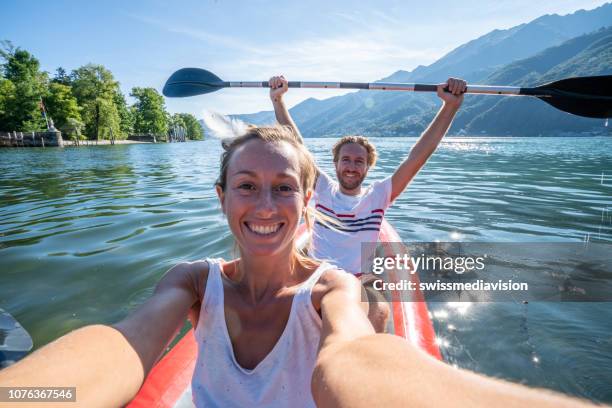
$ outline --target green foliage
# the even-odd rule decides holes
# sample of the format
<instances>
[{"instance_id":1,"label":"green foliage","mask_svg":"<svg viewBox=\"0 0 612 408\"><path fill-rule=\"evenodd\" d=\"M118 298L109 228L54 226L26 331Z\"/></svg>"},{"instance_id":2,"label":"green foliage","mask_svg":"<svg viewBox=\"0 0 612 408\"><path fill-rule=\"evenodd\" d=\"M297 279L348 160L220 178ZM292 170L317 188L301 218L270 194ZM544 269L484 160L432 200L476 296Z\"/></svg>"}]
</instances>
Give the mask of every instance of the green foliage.
<instances>
[{"instance_id":1,"label":"green foliage","mask_svg":"<svg viewBox=\"0 0 612 408\"><path fill-rule=\"evenodd\" d=\"M72 83L72 91L82 109L81 113L85 127L85 133L91 139L95 139L109 137L111 131L116 136L121 134L120 124L121 120L118 109L115 103L116 93L120 93L118 82L114 80L113 74L101 65L88 64L73 71L71 75Z\"/></svg>"},{"instance_id":2,"label":"green foliage","mask_svg":"<svg viewBox=\"0 0 612 408\"><path fill-rule=\"evenodd\" d=\"M165 135L168 130L168 114L165 109L163 96L158 93L154 88L146 88L134 87L130 95L136 99L135 103L132 107L132 112L134 120L134 131L137 133L149 133L159 135Z\"/></svg>"},{"instance_id":3,"label":"green foliage","mask_svg":"<svg viewBox=\"0 0 612 408\"><path fill-rule=\"evenodd\" d=\"M56 68L56 72L55 76L52 80L53 83L57 83L69 86L71 86L72 82L72 81L70 77L67 73L64 68L60 67Z\"/></svg>"},{"instance_id":4,"label":"green foliage","mask_svg":"<svg viewBox=\"0 0 612 408\"><path fill-rule=\"evenodd\" d=\"M0 79L0 129L9 129L5 123L7 123L9 119L10 109L14 104L15 96L15 86L12 81L5 79Z\"/></svg>"},{"instance_id":5,"label":"green foliage","mask_svg":"<svg viewBox=\"0 0 612 408\"><path fill-rule=\"evenodd\" d=\"M171 117L165 110L163 97L153 88L133 88L131 95L138 101L132 106L128 106L127 102L111 72L101 65L89 64L74 70L68 75L65 69L61 67L57 68L54 76L50 82L46 73L40 71L39 61L27 51L14 47L9 41L2 41L0 49L0 97L0 130L13 131L34 131L47 129L40 108L40 99L44 100L48 115L52 118L56 127L65 133L67 139L81 139L87 137L91 139L115 137L120 140L133 133L152 133L158 135L165 135L169 126L180 126L186 130L188 138L198 140L203 137L202 128L194 116L187 114L176 114Z\"/></svg>"},{"instance_id":6,"label":"green foliage","mask_svg":"<svg viewBox=\"0 0 612 408\"><path fill-rule=\"evenodd\" d=\"M67 122L65 126L62 130L67 135L70 140L83 140L87 138L82 134L82 130L84 129L84 124L80 121L74 118L68 118Z\"/></svg>"},{"instance_id":7,"label":"green foliage","mask_svg":"<svg viewBox=\"0 0 612 408\"><path fill-rule=\"evenodd\" d=\"M186 128L187 138L193 140L202 140L204 137L204 132L203 128L195 116L191 114L185 113L181 113L177 115L183 120L184 126L185 130Z\"/></svg>"},{"instance_id":8,"label":"green foliage","mask_svg":"<svg viewBox=\"0 0 612 408\"><path fill-rule=\"evenodd\" d=\"M48 93L44 100L47 110L47 114L52 118L57 128L63 131L65 127L68 123L68 119L72 118L80 122L81 120L80 110L78 106L76 98L72 94L71 87L60 83L53 82L49 84Z\"/></svg>"},{"instance_id":9,"label":"green foliage","mask_svg":"<svg viewBox=\"0 0 612 408\"><path fill-rule=\"evenodd\" d=\"M170 116L169 123L169 128L171 129L180 127L184 129L186 133L186 138L193 140L202 140L204 135L203 129L201 125L195 116L191 114L185 113L177 113Z\"/></svg>"},{"instance_id":10,"label":"green foliage","mask_svg":"<svg viewBox=\"0 0 612 408\"><path fill-rule=\"evenodd\" d=\"M182 117L178 113L172 114L174 115L169 116L169 120L168 125L169 129L171 129L181 127L185 129L186 125Z\"/></svg>"},{"instance_id":11,"label":"green foliage","mask_svg":"<svg viewBox=\"0 0 612 408\"><path fill-rule=\"evenodd\" d=\"M46 125L40 112L39 103L40 99L45 93L48 81L46 73L40 71L40 62L28 52L19 48L14 48L10 42L3 42L4 49L0 49L0 57L5 61L0 67L3 79L11 82L12 86L4 83L1 90L2 94L0 98L3 102L3 112L0 116L0 127L4 130L33 131L45 129Z\"/></svg>"},{"instance_id":12,"label":"green foliage","mask_svg":"<svg viewBox=\"0 0 612 408\"><path fill-rule=\"evenodd\" d=\"M134 132L134 120L132 112L128 107L124 95L120 92L115 92L113 96L113 100L117 109L119 115L119 119L120 135L115 135L115 137L120 139L125 138L130 134Z\"/></svg>"}]
</instances>

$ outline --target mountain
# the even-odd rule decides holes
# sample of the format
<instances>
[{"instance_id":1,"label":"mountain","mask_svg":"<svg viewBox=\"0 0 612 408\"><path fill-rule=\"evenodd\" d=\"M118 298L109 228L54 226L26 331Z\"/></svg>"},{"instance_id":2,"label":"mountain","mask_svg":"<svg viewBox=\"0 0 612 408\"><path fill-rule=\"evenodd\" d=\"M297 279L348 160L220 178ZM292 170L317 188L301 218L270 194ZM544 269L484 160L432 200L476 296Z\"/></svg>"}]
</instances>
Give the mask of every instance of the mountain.
<instances>
[{"instance_id":1,"label":"mountain","mask_svg":"<svg viewBox=\"0 0 612 408\"><path fill-rule=\"evenodd\" d=\"M555 14L542 16L529 23L516 26L506 30L495 30L479 38L460 46L429 66L425 67L418 67L402 79L406 82L436 82L445 80L449 76L461 77L471 82L480 81L496 69L513 61L531 56L545 49L573 38L612 24L612 3L608 3L590 11L580 10L568 15L560 16Z\"/></svg>"},{"instance_id":2,"label":"mountain","mask_svg":"<svg viewBox=\"0 0 612 408\"><path fill-rule=\"evenodd\" d=\"M565 64L568 58L577 57L571 46L541 55L538 59L516 65L520 61L532 58L571 39L612 24L612 2L589 11L581 10L565 16L546 15L524 24L504 30L496 30L458 47L429 66L420 66L411 71L397 71L379 81L388 82L443 82L448 76L464 77L468 82L503 85L522 84L535 85L544 79L554 77L554 67ZM439 104L435 95L384 91L361 91L318 101L312 97L289 110L305 137L336 136L351 133L357 133L373 136L386 136L418 134L427 126ZM491 126L484 124L490 121L481 109L490 109L496 104L518 103L519 101L503 101L499 98L484 96L468 96L451 132L465 131L476 132L492 130ZM275 122L273 112L266 111L253 114L236 116L250 123L262 124ZM564 68L559 67L557 74L593 70L585 68L577 68L579 64L594 65L579 58ZM584 38L582 43L573 43L574 51L585 51L583 46L593 38ZM609 62L601 61L599 72L604 73ZM530 107L544 103L533 100L528 102ZM541 68L533 69L538 63L547 68L546 72ZM472 102L471 98L480 98L486 102ZM578 128L590 127L583 122ZM529 70L529 75L520 70ZM505 127L497 131L508 131Z\"/></svg>"},{"instance_id":3,"label":"mountain","mask_svg":"<svg viewBox=\"0 0 612 408\"><path fill-rule=\"evenodd\" d=\"M482 133L497 135L541 135L559 134L565 132L592 132L604 134L609 133L608 129L603 127L603 120L579 117L560 111L537 99L520 97L474 96L468 95L464 104L453 125L454 130L463 129L466 134ZM558 46L549 48L529 58L513 62L489 75L484 82L488 84L505 84L515 86L533 86L547 83L564 78L580 76L612 75L612 26L567 41Z\"/></svg>"}]
</instances>

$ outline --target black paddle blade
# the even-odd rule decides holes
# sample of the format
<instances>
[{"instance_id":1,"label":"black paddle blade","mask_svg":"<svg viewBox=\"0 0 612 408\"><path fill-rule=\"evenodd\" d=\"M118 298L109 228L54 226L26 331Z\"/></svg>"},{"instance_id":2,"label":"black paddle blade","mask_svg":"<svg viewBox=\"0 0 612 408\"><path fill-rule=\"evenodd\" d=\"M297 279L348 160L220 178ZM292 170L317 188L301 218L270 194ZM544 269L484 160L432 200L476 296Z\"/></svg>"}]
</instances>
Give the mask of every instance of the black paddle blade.
<instances>
[{"instance_id":1,"label":"black paddle blade","mask_svg":"<svg viewBox=\"0 0 612 408\"><path fill-rule=\"evenodd\" d=\"M581 116L593 118L608 118L612 117L612 75L604 76L578 77L565 79L540 86L534 89L541 91L545 91L550 96L538 96L541 100L548 103L556 108L566 112Z\"/></svg>"},{"instance_id":2,"label":"black paddle blade","mask_svg":"<svg viewBox=\"0 0 612 408\"><path fill-rule=\"evenodd\" d=\"M183 68L173 73L167 81L162 91L165 96L170 97L186 97L210 93L228 85L214 74L206 70L197 68Z\"/></svg>"}]
</instances>

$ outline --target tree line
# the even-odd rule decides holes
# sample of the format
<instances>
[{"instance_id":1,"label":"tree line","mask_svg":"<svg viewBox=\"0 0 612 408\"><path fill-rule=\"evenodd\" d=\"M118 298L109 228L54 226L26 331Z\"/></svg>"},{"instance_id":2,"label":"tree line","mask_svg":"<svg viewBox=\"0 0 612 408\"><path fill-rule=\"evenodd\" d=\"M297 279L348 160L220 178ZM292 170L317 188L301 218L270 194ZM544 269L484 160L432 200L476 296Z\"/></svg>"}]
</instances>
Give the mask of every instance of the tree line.
<instances>
[{"instance_id":1,"label":"tree line","mask_svg":"<svg viewBox=\"0 0 612 408\"><path fill-rule=\"evenodd\" d=\"M133 87L130 94L136 101L129 107L112 73L101 64L88 64L73 70L69 73L60 66L53 76L41 70L39 61L29 52L13 45L8 41L2 41L0 51L0 131L38 131L47 129L47 124L41 112L41 102L56 128L72 139L124 139L130 134L146 134L165 135L172 129L183 127L187 138L195 140L203 139L203 130L195 116L187 113L179 113L171 115L166 111L163 97L152 87Z\"/></svg>"}]
</instances>

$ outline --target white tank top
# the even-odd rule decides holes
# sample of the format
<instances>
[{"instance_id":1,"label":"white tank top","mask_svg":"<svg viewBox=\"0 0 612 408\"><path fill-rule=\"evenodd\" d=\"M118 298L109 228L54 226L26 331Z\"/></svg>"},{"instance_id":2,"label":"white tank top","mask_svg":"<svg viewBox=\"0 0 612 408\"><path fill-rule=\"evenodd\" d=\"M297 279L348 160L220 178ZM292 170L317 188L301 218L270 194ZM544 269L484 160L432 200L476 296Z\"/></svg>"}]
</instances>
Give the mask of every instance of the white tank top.
<instances>
[{"instance_id":1,"label":"white tank top","mask_svg":"<svg viewBox=\"0 0 612 408\"><path fill-rule=\"evenodd\" d=\"M252 370L245 369L236 361L226 324L224 310L224 293L221 272L221 259L207 259L209 269L204 298L195 335L198 346L198 355L192 381L192 398L196 407L315 407L311 392L311 379L318 351L322 322L312 303L311 291L323 272L335 266L323 262L319 267L299 288L293 299L287 324L281 336L269 354Z\"/></svg>"}]
</instances>

